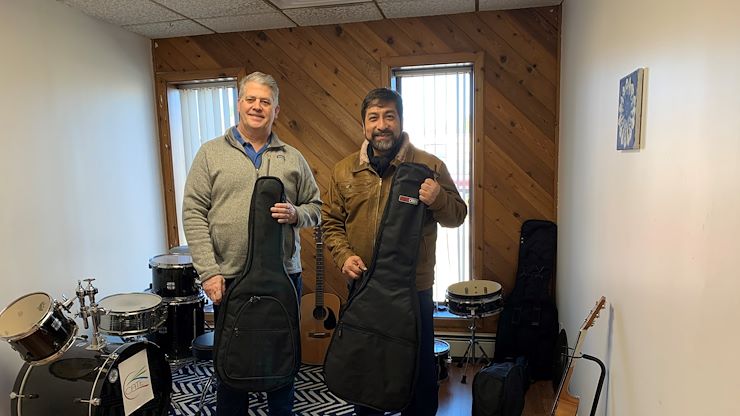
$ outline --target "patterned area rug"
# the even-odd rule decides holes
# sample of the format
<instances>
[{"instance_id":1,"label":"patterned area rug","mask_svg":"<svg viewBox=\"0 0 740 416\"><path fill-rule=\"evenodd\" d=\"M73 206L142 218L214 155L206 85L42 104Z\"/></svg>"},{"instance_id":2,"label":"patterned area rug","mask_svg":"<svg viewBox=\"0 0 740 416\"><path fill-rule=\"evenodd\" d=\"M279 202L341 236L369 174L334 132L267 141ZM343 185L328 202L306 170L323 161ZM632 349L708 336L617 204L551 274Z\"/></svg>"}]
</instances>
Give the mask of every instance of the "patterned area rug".
<instances>
[{"instance_id":1,"label":"patterned area rug","mask_svg":"<svg viewBox=\"0 0 740 416\"><path fill-rule=\"evenodd\" d=\"M296 377L295 387L296 387L294 411L297 416L351 416L353 412L353 406L333 395L327 388L323 380L322 370L321 366L311 366L303 365ZM169 414L179 416L197 415L202 391L213 372L212 362L199 362L184 366L173 372L173 396ZM250 393L250 403L249 416L268 416L266 397L263 393ZM202 415L215 415L215 388L211 387L205 397Z\"/></svg>"}]
</instances>

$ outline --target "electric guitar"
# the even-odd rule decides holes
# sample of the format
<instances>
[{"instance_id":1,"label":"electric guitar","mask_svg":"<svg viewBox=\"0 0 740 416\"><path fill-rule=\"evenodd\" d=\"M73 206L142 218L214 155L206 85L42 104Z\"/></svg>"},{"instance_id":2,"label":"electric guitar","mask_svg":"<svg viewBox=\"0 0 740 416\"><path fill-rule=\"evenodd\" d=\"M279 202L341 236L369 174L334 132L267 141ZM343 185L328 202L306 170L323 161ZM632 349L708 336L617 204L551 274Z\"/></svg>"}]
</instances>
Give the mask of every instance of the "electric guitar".
<instances>
[{"instance_id":1,"label":"electric guitar","mask_svg":"<svg viewBox=\"0 0 740 416\"><path fill-rule=\"evenodd\" d=\"M322 365L334 330L337 324L337 318L341 303L337 295L329 293L324 293L324 272L322 232L320 226L316 226L314 234L316 245L316 285L314 293L302 296L300 308L301 360L303 364Z\"/></svg>"},{"instance_id":2,"label":"electric guitar","mask_svg":"<svg viewBox=\"0 0 740 416\"><path fill-rule=\"evenodd\" d=\"M580 356L582 345L586 332L595 322L600 312L605 306L606 300L604 296L600 297L580 328L573 354L568 356L568 364L566 372L561 381L555 397L555 401L551 410L550 416L576 416L580 399L569 392L569 385L573 375L573 371L577 360L575 358Z\"/></svg>"}]
</instances>

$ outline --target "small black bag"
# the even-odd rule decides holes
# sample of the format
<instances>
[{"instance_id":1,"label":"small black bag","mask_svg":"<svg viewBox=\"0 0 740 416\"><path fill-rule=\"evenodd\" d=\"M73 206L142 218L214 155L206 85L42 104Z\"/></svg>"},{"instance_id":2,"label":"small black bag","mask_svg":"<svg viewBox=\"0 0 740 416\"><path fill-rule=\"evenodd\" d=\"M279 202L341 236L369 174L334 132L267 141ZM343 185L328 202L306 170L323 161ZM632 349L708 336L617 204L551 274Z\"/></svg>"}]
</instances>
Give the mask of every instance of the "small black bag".
<instances>
[{"instance_id":1,"label":"small black bag","mask_svg":"<svg viewBox=\"0 0 740 416\"><path fill-rule=\"evenodd\" d=\"M526 358L519 357L514 361L493 363L481 369L474 377L472 389L473 398L472 409L472 416L520 416L523 412L525 400L525 394L529 384L528 380Z\"/></svg>"}]
</instances>

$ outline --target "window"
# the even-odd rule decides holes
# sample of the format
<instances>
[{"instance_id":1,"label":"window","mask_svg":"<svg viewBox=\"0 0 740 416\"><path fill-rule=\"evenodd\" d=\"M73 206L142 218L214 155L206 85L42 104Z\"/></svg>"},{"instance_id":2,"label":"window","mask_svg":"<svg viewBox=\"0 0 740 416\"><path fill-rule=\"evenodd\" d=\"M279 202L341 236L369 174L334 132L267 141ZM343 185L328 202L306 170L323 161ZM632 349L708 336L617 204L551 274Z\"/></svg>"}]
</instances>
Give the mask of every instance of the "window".
<instances>
[{"instance_id":1,"label":"window","mask_svg":"<svg viewBox=\"0 0 740 416\"><path fill-rule=\"evenodd\" d=\"M444 161L464 201L470 206L471 201L472 135L472 88L473 66L468 63L455 64L423 65L396 68L391 70L391 87L401 93L404 101L403 128L409 135L413 144L417 147L435 155ZM470 223L471 213L459 228L447 228L439 227L436 251L435 283L433 296L435 301L444 301L446 290L453 283L471 279L471 250Z\"/></svg>"},{"instance_id":2,"label":"window","mask_svg":"<svg viewBox=\"0 0 740 416\"><path fill-rule=\"evenodd\" d=\"M236 124L238 117L238 110L236 104L238 93L235 77L191 83L180 83L170 90L168 96L175 201L179 240L181 244L186 244L182 223L182 204L185 181L192 162L200 146L205 142L221 135L231 126Z\"/></svg>"}]
</instances>

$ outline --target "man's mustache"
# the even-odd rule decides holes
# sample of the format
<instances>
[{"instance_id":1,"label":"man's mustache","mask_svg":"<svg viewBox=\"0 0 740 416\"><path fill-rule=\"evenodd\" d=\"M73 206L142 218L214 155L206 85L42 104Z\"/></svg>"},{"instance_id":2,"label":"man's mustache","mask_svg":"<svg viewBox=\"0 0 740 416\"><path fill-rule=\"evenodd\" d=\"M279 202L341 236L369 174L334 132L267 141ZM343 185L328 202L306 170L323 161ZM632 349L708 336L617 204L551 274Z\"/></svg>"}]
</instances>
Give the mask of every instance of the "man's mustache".
<instances>
[{"instance_id":1,"label":"man's mustache","mask_svg":"<svg viewBox=\"0 0 740 416\"><path fill-rule=\"evenodd\" d=\"M393 131L391 130L380 130L382 131L377 131L373 133L373 137L375 137L383 135L393 135Z\"/></svg>"}]
</instances>

